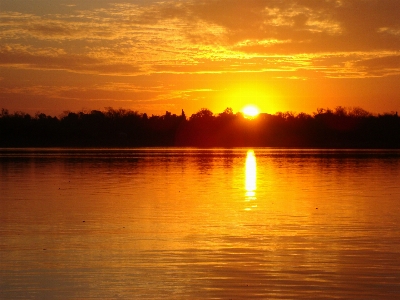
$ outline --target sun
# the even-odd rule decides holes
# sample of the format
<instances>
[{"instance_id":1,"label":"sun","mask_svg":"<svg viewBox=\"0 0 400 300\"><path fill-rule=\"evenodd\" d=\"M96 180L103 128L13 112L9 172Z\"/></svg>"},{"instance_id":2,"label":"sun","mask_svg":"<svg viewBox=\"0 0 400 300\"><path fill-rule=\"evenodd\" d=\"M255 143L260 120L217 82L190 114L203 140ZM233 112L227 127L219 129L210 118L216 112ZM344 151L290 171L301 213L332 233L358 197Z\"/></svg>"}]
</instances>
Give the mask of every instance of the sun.
<instances>
[{"instance_id":1,"label":"sun","mask_svg":"<svg viewBox=\"0 0 400 300\"><path fill-rule=\"evenodd\" d=\"M254 105L246 105L243 109L242 111L245 117L248 118L254 118L258 116L259 114L259 109Z\"/></svg>"}]
</instances>

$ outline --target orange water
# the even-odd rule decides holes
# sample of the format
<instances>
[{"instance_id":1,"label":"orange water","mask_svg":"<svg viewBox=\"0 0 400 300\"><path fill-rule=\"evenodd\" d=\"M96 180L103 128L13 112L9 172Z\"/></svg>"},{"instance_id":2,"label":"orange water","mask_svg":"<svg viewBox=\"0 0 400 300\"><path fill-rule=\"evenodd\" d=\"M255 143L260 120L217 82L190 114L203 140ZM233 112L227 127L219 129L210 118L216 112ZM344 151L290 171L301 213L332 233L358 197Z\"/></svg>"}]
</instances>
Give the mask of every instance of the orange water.
<instances>
[{"instance_id":1,"label":"orange water","mask_svg":"<svg viewBox=\"0 0 400 300\"><path fill-rule=\"evenodd\" d=\"M46 149L0 150L0 299L317 299L400 299L400 151L298 150L270 149L146 149L86 150Z\"/></svg>"}]
</instances>

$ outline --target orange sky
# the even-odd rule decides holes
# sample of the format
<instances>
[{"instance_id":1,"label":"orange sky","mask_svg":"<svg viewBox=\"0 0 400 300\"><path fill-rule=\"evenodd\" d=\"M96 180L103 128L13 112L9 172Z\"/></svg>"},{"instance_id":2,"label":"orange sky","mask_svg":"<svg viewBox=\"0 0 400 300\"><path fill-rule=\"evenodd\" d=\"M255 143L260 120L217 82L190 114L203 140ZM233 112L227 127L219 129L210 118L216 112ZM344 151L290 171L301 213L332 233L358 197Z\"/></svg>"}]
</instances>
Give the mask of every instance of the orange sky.
<instances>
[{"instance_id":1,"label":"orange sky","mask_svg":"<svg viewBox=\"0 0 400 300\"><path fill-rule=\"evenodd\" d=\"M150 114L164 114L166 110L179 114L183 108L188 116L204 107L218 113L231 106L234 112L240 111L245 104L255 104L264 112L290 111L312 113L319 107L359 106L373 113L400 111L400 0L173 0L169 1L133 0L0 0L0 108L7 108L12 112L18 110L33 114L38 111L58 116L65 110L77 111L97 109L101 110L106 107L125 108Z\"/></svg>"}]
</instances>

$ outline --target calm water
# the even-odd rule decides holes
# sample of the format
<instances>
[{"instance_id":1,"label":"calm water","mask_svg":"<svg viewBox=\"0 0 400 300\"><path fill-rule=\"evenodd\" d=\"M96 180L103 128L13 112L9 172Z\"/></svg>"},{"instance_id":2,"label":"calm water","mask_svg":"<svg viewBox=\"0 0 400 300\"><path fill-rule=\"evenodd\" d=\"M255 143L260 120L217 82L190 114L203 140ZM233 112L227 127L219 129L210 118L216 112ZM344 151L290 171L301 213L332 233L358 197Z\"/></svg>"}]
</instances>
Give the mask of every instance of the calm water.
<instances>
[{"instance_id":1,"label":"calm water","mask_svg":"<svg viewBox=\"0 0 400 300\"><path fill-rule=\"evenodd\" d=\"M38 149L0 151L0 299L348 299L400 299L400 151L384 151L244 149L161 149L93 150Z\"/></svg>"}]
</instances>

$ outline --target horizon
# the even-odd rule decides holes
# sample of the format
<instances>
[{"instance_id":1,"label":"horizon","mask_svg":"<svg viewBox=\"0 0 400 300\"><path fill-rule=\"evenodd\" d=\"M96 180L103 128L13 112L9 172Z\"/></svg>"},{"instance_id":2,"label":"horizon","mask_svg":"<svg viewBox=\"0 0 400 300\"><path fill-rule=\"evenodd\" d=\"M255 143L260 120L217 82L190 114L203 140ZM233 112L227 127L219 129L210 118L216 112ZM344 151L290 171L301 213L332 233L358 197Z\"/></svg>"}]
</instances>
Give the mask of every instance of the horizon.
<instances>
[{"instance_id":1,"label":"horizon","mask_svg":"<svg viewBox=\"0 0 400 300\"><path fill-rule=\"evenodd\" d=\"M237 0L174 1L136 0L91 1L87 0L67 0L60 2L45 0L35 3L23 0L2 0L0 16L0 107L12 112L21 111L32 115L39 112L56 117L66 111L102 110L107 107L135 110L141 113L160 115L168 111L174 114L180 114L182 107L189 117L205 106L213 112L221 112L229 106L237 113L249 105L255 105L260 112L271 114L290 111L311 114L318 108L360 107L374 114L400 111L400 54L400 19L398 15L400 4L397 0L337 1L296 1L274 2L262 0L241 1Z\"/></svg>"},{"instance_id":2,"label":"horizon","mask_svg":"<svg viewBox=\"0 0 400 300\"><path fill-rule=\"evenodd\" d=\"M40 111L36 111L32 113L22 110L18 110L12 111L4 107L0 107L0 119L3 114L16 115L27 114L34 117L40 114L45 114L46 116L55 117L59 119L63 118L69 113L79 114L78 113L90 114L97 110L102 113L106 113L110 110L116 110L114 111L122 110L126 112L133 112L143 116L145 114L149 117L153 116L160 117L169 114L181 117L183 111L188 121L191 116L196 114L203 110L207 110L211 111L213 117L217 117L222 114L227 110L231 110L232 115L237 115L239 114L248 119L255 119L260 116L265 115L271 115L271 116L288 113L296 117L297 116L303 114L311 116L311 117L321 113L323 114L329 112L336 114L339 110L339 114L343 111L350 116L354 110L360 110L372 116L389 115L398 115L398 111L390 110L392 111L376 112L368 111L361 107L355 107L335 106L337 107L316 108L313 112L295 111L291 110L283 111L277 111L273 113L265 112L261 111L246 113L245 108L235 112L231 107L227 107L223 110L216 112L204 107L192 113L187 113L185 109L181 108L177 113L165 110L161 113L156 114L152 114L145 111L140 111L130 108L123 108L105 107L102 109L93 109L91 110L87 109L71 111L72 110L64 110L63 112L56 114L50 114ZM248 105L252 107L254 105Z\"/></svg>"}]
</instances>

